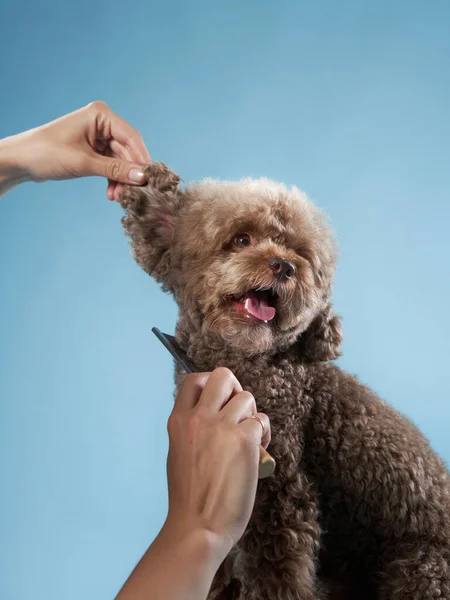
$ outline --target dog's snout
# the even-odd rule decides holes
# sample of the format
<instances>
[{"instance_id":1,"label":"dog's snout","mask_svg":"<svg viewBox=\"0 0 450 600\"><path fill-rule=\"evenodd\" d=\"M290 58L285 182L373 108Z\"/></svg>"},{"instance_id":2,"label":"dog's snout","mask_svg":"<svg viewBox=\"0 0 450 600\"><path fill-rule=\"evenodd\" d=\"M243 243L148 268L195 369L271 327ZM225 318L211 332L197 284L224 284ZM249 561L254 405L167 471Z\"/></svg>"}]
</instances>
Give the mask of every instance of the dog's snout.
<instances>
[{"instance_id":1,"label":"dog's snout","mask_svg":"<svg viewBox=\"0 0 450 600\"><path fill-rule=\"evenodd\" d=\"M284 281L291 278L295 273L295 268L294 264L290 261L286 259L282 258L272 258L269 262L269 266L270 266L276 278L280 281Z\"/></svg>"}]
</instances>

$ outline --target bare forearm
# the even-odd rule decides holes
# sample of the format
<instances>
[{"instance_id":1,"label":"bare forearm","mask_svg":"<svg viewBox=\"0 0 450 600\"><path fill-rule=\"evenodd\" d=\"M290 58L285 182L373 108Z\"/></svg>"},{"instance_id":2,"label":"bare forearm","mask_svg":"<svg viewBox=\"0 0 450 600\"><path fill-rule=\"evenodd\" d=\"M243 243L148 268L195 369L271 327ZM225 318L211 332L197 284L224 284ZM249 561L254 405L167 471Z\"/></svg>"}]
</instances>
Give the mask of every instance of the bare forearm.
<instances>
[{"instance_id":1,"label":"bare forearm","mask_svg":"<svg viewBox=\"0 0 450 600\"><path fill-rule=\"evenodd\" d=\"M174 528L164 527L153 543L146 552L117 596L115 600L199 600L206 599L215 574L225 556L222 549L218 549L212 536L206 532L194 532L184 536Z\"/></svg>"},{"instance_id":2,"label":"bare forearm","mask_svg":"<svg viewBox=\"0 0 450 600\"><path fill-rule=\"evenodd\" d=\"M8 191L20 183L29 179L21 157L22 145L21 136L13 136L0 140L0 197Z\"/></svg>"}]
</instances>

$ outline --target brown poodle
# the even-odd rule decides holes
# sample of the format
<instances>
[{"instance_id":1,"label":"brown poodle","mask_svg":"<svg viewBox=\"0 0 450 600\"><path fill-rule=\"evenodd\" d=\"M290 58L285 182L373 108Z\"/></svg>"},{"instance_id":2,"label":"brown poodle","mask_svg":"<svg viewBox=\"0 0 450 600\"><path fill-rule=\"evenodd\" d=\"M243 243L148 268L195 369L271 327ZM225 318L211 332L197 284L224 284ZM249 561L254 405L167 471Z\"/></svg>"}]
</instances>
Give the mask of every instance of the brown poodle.
<instances>
[{"instance_id":1,"label":"brown poodle","mask_svg":"<svg viewBox=\"0 0 450 600\"><path fill-rule=\"evenodd\" d=\"M450 474L416 427L354 378L330 362L338 356L342 338L340 324L331 307L331 290L336 258L335 241L323 215L300 191L266 179L235 182L202 181L180 190L178 177L160 162L148 166L149 184L143 188L127 187L121 202L126 211L123 223L139 265L174 295L180 309L176 338L195 363L206 372L219 365L229 367L247 390L253 392L259 409L269 415L274 433L270 450L277 463L275 475L260 481L254 513L245 535L220 567L210 592L210 599L307 600L328 598L410 600L450 599Z\"/></svg>"}]
</instances>

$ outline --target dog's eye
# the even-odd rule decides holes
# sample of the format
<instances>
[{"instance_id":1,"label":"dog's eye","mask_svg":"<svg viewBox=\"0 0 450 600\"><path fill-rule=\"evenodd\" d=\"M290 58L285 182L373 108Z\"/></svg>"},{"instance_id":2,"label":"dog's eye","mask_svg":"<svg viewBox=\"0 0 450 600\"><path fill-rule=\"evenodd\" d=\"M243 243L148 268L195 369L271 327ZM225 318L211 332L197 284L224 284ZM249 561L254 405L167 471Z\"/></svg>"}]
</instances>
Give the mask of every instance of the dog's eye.
<instances>
[{"instance_id":1,"label":"dog's eye","mask_svg":"<svg viewBox=\"0 0 450 600\"><path fill-rule=\"evenodd\" d=\"M245 233L241 233L234 236L233 241L234 245L240 248L246 247L250 245L251 243L251 239L249 235Z\"/></svg>"}]
</instances>

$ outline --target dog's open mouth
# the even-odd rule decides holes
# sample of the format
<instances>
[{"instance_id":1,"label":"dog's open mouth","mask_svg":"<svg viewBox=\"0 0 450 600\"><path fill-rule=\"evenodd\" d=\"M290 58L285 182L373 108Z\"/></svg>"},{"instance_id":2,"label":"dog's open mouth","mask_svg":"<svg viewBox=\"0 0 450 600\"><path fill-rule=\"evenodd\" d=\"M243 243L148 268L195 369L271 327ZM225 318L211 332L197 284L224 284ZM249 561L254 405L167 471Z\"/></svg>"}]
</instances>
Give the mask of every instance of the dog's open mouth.
<instances>
[{"instance_id":1,"label":"dog's open mouth","mask_svg":"<svg viewBox=\"0 0 450 600\"><path fill-rule=\"evenodd\" d=\"M272 290L250 290L242 296L233 298L232 303L235 310L249 318L255 318L260 321L267 322L272 320L276 314L276 303L279 296Z\"/></svg>"}]
</instances>

